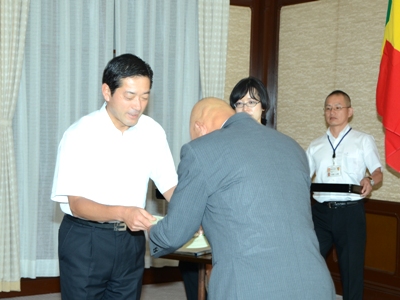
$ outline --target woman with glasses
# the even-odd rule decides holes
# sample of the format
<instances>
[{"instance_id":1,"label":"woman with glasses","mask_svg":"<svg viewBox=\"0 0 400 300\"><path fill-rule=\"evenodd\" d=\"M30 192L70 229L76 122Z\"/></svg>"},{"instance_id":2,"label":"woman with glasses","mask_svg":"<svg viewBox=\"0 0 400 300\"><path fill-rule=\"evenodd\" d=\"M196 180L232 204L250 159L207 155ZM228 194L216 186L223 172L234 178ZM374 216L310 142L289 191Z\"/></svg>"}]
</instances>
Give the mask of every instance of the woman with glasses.
<instances>
[{"instance_id":1,"label":"woman with glasses","mask_svg":"<svg viewBox=\"0 0 400 300\"><path fill-rule=\"evenodd\" d=\"M254 77L248 77L239 81L235 86L232 91L230 95L230 104L233 109L237 112L245 112L252 116L255 120L264 125L267 125L266 114L270 107L270 102L266 88L262 82L258 79Z\"/></svg>"}]
</instances>

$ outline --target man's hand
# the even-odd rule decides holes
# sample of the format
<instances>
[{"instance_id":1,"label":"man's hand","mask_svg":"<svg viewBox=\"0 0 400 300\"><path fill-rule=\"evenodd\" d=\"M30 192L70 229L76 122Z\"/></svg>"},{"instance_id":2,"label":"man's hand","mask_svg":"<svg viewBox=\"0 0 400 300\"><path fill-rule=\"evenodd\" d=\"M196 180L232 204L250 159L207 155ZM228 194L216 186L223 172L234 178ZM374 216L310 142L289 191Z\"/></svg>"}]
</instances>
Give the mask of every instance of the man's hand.
<instances>
[{"instance_id":1,"label":"man's hand","mask_svg":"<svg viewBox=\"0 0 400 300\"><path fill-rule=\"evenodd\" d=\"M124 214L123 220L131 231L138 231L142 230L145 231L149 230L156 218L154 217L144 209L137 207L126 207Z\"/></svg>"},{"instance_id":2,"label":"man's hand","mask_svg":"<svg viewBox=\"0 0 400 300\"><path fill-rule=\"evenodd\" d=\"M199 230L193 235L196 237L203 235L204 233L202 226L200 226Z\"/></svg>"},{"instance_id":3,"label":"man's hand","mask_svg":"<svg viewBox=\"0 0 400 300\"><path fill-rule=\"evenodd\" d=\"M364 198L370 194L372 190L372 185L371 187L370 179L366 177L361 180L360 185L362 186L361 195Z\"/></svg>"},{"instance_id":4,"label":"man's hand","mask_svg":"<svg viewBox=\"0 0 400 300\"><path fill-rule=\"evenodd\" d=\"M371 193L372 189L371 183L370 180L372 179L368 178L371 177L373 180L375 185L381 182L383 178L383 174L380 168L378 168L372 172L370 176L368 177L363 178L360 183L361 186L363 187L361 192L361 196L364 197L365 197Z\"/></svg>"},{"instance_id":5,"label":"man's hand","mask_svg":"<svg viewBox=\"0 0 400 300\"><path fill-rule=\"evenodd\" d=\"M109 222L120 221L125 222L128 228L132 231L146 230L153 224L151 223L157 219L142 208L131 206L128 207L124 206L112 206L100 204L86 198L77 196L68 196L68 198L71 210L74 216L93 221L102 222Z\"/></svg>"}]
</instances>

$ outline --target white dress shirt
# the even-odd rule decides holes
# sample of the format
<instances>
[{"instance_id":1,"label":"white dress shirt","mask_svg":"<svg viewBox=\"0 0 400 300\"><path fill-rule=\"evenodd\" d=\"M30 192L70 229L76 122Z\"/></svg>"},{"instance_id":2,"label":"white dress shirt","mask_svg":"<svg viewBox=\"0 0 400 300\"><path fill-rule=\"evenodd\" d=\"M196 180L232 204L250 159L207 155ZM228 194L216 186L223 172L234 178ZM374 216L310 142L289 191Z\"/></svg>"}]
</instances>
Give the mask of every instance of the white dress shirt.
<instances>
[{"instance_id":1,"label":"white dress shirt","mask_svg":"<svg viewBox=\"0 0 400 300\"><path fill-rule=\"evenodd\" d=\"M149 178L153 180L162 194L177 184L177 175L164 130L155 120L143 114L136 125L130 128L123 133L115 127L106 110L106 103L101 109L85 116L69 127L64 134L59 146L54 177L51 199L60 203L62 211L72 215L68 202L67 196L81 196L101 204L108 205L135 206L145 208L146 198Z\"/></svg>"},{"instance_id":2,"label":"white dress shirt","mask_svg":"<svg viewBox=\"0 0 400 300\"><path fill-rule=\"evenodd\" d=\"M348 124L340 133L338 137L334 138L329 129L324 135L312 141L306 152L308 158L310 169L310 176L316 175L314 183L339 183L359 185L361 180L366 176L366 169L373 173L378 167L382 169L377 148L373 136L351 129ZM360 194L346 193L314 192L314 197L318 202L333 201L342 201L361 200ZM333 165L333 160L332 156L335 147L335 165L340 167L341 171L339 176L328 176L327 169Z\"/></svg>"}]
</instances>

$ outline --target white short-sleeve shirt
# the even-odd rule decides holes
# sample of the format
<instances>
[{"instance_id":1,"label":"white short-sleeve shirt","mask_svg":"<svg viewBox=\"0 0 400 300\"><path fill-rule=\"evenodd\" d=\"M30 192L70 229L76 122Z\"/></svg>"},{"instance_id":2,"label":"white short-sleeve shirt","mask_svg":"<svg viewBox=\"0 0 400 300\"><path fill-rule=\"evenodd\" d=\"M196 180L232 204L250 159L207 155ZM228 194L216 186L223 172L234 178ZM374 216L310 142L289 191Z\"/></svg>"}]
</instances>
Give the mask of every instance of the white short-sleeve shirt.
<instances>
[{"instance_id":1,"label":"white short-sleeve shirt","mask_svg":"<svg viewBox=\"0 0 400 300\"><path fill-rule=\"evenodd\" d=\"M113 205L145 207L148 182L151 178L162 194L177 184L177 176L173 160L163 128L155 120L143 114L136 125L130 128L123 133L114 126L106 110L106 104L101 109L83 117L67 129L59 145L53 184L51 199L60 203L62 211L68 214L72 214L68 203L68 196L81 196L104 205Z\"/></svg>"},{"instance_id":2,"label":"white short-sleeve shirt","mask_svg":"<svg viewBox=\"0 0 400 300\"><path fill-rule=\"evenodd\" d=\"M372 172L379 168L383 169L380 160L379 155L373 136L351 129L348 124L341 132L337 138L334 138L329 129L329 127L326 134L312 141L306 152L308 158L310 169L310 176L316 175L314 182L319 183L339 183L359 185L361 180L366 176L366 169ZM346 193L341 193L315 192L314 197L318 202L333 201L342 201L361 200L360 194ZM327 169L333 165L333 148L336 148L335 153L335 164L341 166L341 171L340 176L329 177Z\"/></svg>"}]
</instances>

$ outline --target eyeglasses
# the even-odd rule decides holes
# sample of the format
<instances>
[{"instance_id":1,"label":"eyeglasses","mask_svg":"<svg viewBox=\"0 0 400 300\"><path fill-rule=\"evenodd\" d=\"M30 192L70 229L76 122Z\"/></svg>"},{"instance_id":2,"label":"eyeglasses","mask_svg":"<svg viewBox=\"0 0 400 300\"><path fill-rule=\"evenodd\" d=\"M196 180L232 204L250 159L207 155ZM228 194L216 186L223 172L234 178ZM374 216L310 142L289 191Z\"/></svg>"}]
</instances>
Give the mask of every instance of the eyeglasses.
<instances>
[{"instance_id":1,"label":"eyeglasses","mask_svg":"<svg viewBox=\"0 0 400 300\"><path fill-rule=\"evenodd\" d=\"M250 100L247 102L238 101L234 104L235 108L244 108L244 106L250 107L254 107L259 103L262 101Z\"/></svg>"},{"instance_id":2,"label":"eyeglasses","mask_svg":"<svg viewBox=\"0 0 400 300\"><path fill-rule=\"evenodd\" d=\"M350 108L351 106L346 107L338 106L330 107L332 106L327 106L323 108L323 111L326 112L331 112L332 110L338 112L342 110L344 108Z\"/></svg>"}]
</instances>

